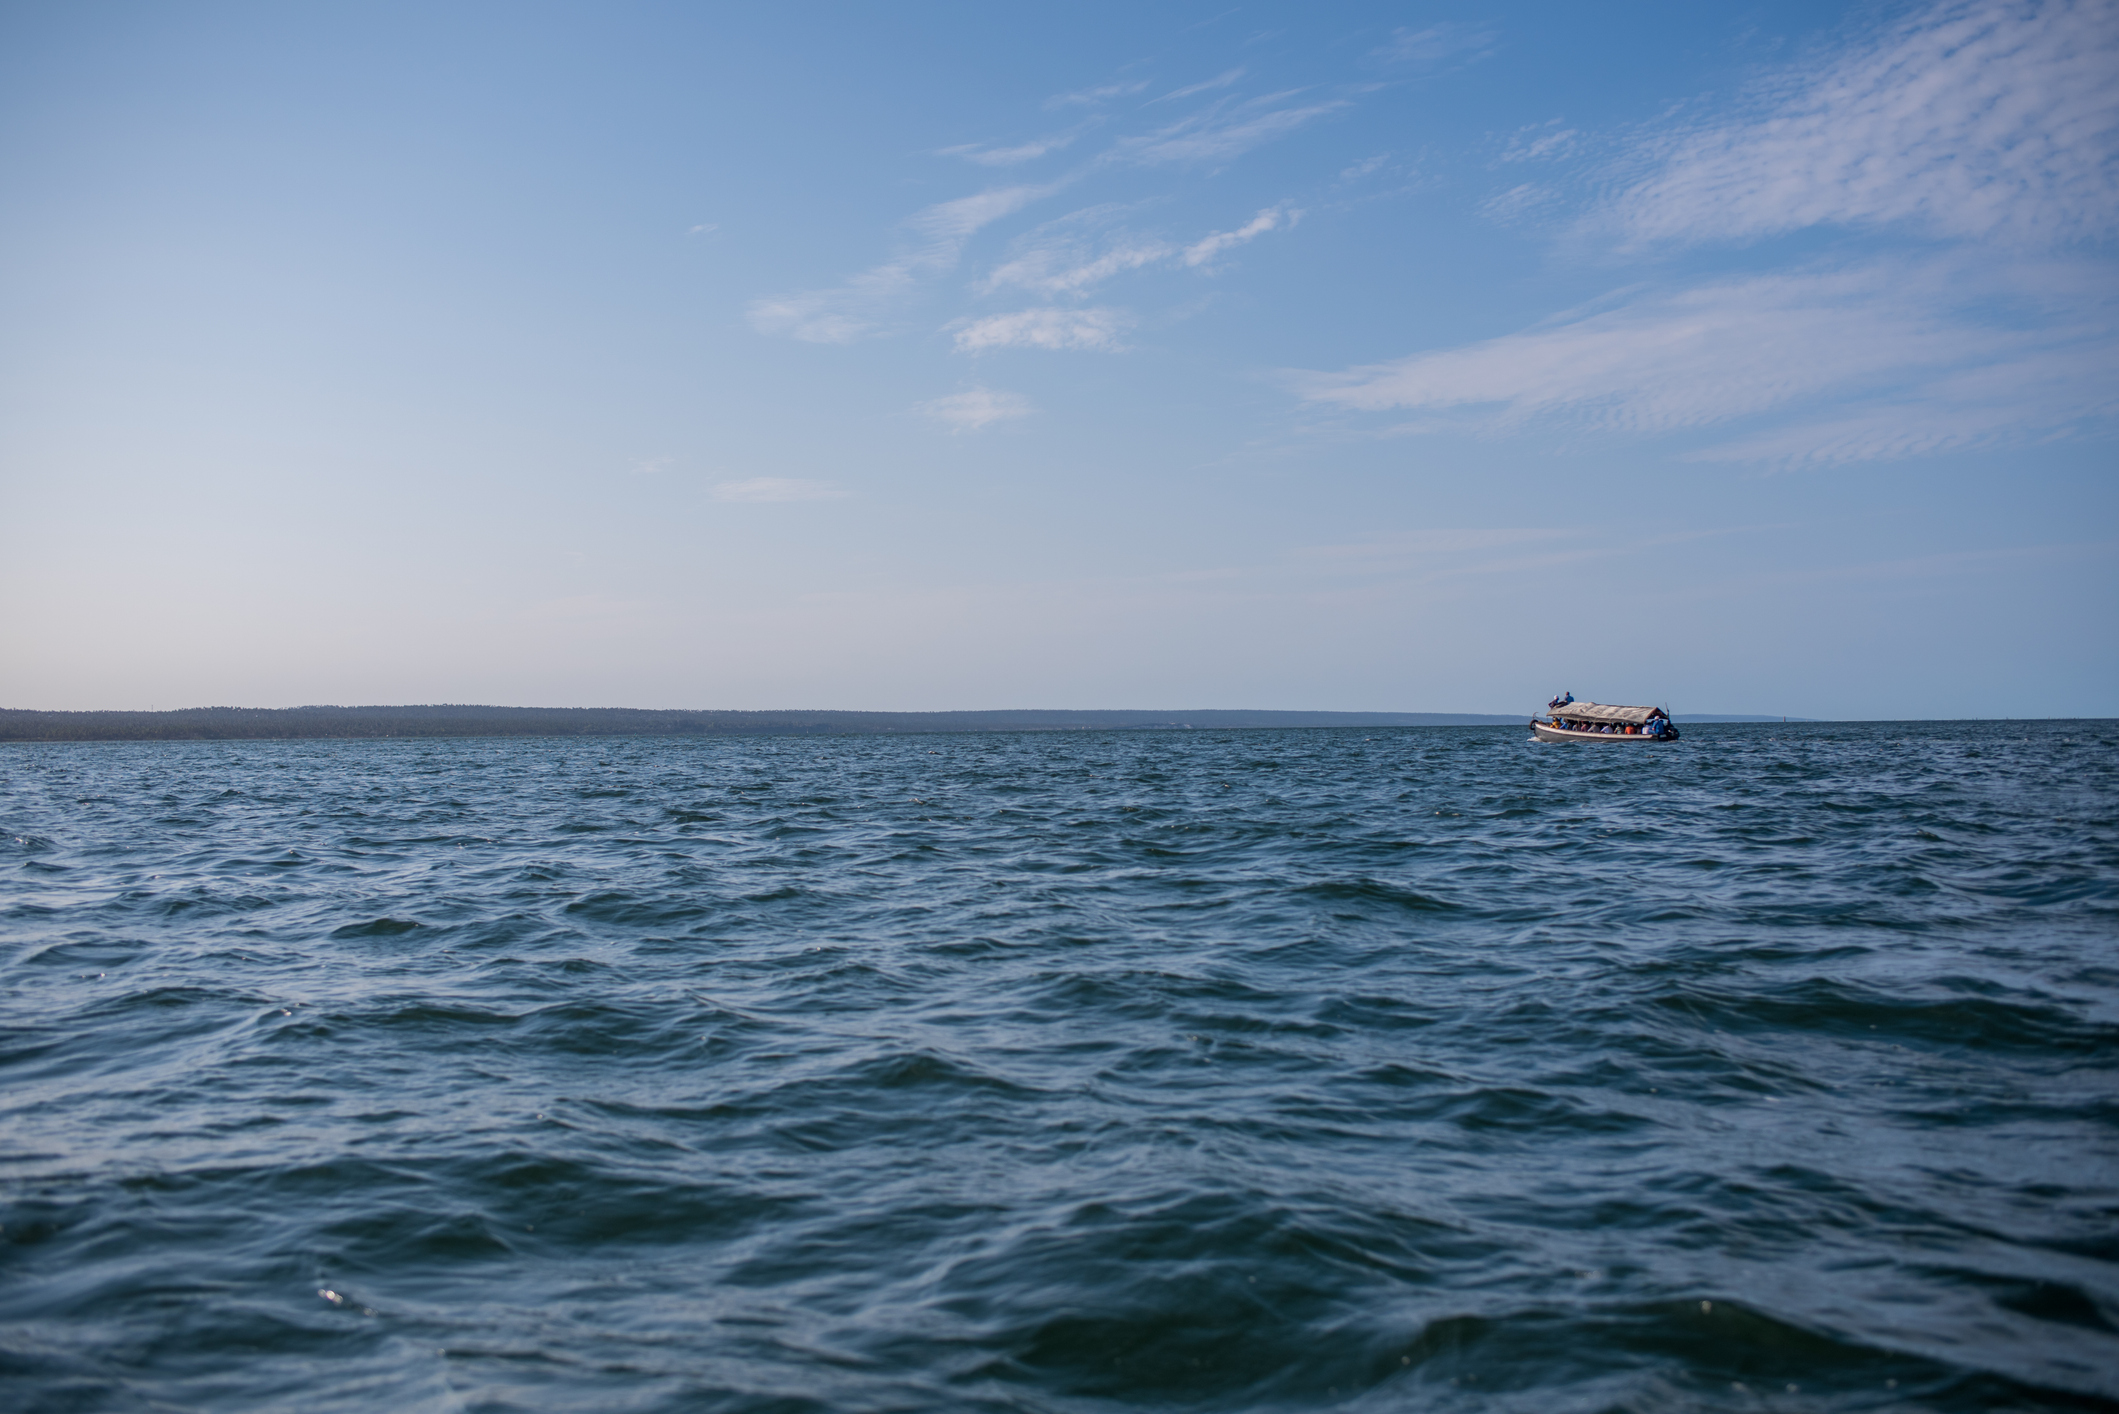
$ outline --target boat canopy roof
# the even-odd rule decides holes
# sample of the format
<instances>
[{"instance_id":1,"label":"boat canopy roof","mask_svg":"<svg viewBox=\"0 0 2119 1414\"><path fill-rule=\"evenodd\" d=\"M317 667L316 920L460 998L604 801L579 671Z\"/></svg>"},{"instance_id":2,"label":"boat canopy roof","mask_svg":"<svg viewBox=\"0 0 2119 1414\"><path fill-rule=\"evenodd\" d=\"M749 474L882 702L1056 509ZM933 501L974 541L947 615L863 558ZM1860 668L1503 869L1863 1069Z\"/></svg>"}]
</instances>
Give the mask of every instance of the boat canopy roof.
<instances>
[{"instance_id":1,"label":"boat canopy roof","mask_svg":"<svg viewBox=\"0 0 2119 1414\"><path fill-rule=\"evenodd\" d=\"M1662 713L1658 708L1643 706L1624 706L1606 705L1578 700L1555 709L1553 714L1561 718L1603 723L1614 723L1634 725L1644 725Z\"/></svg>"}]
</instances>

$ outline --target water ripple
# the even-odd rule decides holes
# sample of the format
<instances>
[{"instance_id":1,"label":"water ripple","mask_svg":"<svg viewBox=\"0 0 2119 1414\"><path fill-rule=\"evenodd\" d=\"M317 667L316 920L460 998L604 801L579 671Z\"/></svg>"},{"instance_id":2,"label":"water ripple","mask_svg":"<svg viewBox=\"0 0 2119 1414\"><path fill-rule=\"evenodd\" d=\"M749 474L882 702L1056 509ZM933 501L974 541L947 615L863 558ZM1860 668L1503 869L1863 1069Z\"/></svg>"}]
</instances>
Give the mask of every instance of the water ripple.
<instances>
[{"instance_id":1,"label":"water ripple","mask_svg":"<svg viewBox=\"0 0 2119 1414\"><path fill-rule=\"evenodd\" d=\"M2069 1410L2119 1403L2119 729L2076 722L1692 727L1674 748L1540 747L1489 729L780 738L16 745L0 749L0 1376L22 1409L958 1409Z\"/></svg>"}]
</instances>

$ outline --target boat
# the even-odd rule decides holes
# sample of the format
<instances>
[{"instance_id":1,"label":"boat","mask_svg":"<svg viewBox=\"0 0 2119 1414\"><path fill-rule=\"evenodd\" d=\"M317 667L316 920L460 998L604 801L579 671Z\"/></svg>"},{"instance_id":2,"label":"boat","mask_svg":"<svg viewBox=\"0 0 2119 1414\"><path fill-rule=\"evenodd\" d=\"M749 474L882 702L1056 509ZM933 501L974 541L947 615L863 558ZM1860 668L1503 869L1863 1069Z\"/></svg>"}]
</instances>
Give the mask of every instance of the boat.
<instances>
[{"instance_id":1,"label":"boat","mask_svg":"<svg viewBox=\"0 0 2119 1414\"><path fill-rule=\"evenodd\" d=\"M1625 742L1640 743L1676 741L1680 734L1663 709L1645 706L1620 706L1573 700L1571 695L1564 700L1556 699L1548 705L1545 715L1533 718L1530 724L1533 740L1548 742Z\"/></svg>"}]
</instances>

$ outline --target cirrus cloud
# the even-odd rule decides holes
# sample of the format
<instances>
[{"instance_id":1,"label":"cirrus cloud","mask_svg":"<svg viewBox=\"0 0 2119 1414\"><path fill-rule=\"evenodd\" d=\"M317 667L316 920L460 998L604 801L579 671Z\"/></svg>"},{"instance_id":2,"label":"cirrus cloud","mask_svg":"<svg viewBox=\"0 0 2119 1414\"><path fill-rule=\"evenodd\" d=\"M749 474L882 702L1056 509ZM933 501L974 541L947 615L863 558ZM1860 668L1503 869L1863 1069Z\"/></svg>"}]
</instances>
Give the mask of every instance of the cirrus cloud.
<instances>
[{"instance_id":1,"label":"cirrus cloud","mask_svg":"<svg viewBox=\"0 0 2119 1414\"><path fill-rule=\"evenodd\" d=\"M951 432L976 431L994 423L1026 416L1033 411L1029 401L1019 394L978 387L921 403L915 410L950 427Z\"/></svg>"},{"instance_id":2,"label":"cirrus cloud","mask_svg":"<svg viewBox=\"0 0 2119 1414\"><path fill-rule=\"evenodd\" d=\"M1186 245L1124 233L1097 237L1093 227L1123 208L1110 207L1088 208L1048 224L1017 245L1014 255L981 282L987 293L1011 285L1055 296L1077 295L1115 276L1138 269L1172 262L1195 268L1210 265L1222 254L1271 231L1291 229L1305 213L1284 201L1257 213L1249 222L1234 230L1211 233Z\"/></svg>"},{"instance_id":3,"label":"cirrus cloud","mask_svg":"<svg viewBox=\"0 0 2119 1414\"><path fill-rule=\"evenodd\" d=\"M1120 337L1133 320L1123 311L1108 307L1079 309L1042 307L958 322L950 327L955 330L955 345L959 351L977 353L1006 348L1069 349L1109 351L1121 348Z\"/></svg>"},{"instance_id":4,"label":"cirrus cloud","mask_svg":"<svg viewBox=\"0 0 2119 1414\"><path fill-rule=\"evenodd\" d=\"M966 144L940 149L937 155L958 157L981 165L1006 166L1032 160L1070 146L1079 134L1068 132L1009 146L995 146L980 144Z\"/></svg>"},{"instance_id":5,"label":"cirrus cloud","mask_svg":"<svg viewBox=\"0 0 2119 1414\"><path fill-rule=\"evenodd\" d=\"M1111 157L1143 165L1226 162L1259 145L1286 134L1318 118L1349 107L1345 100L1334 99L1299 105L1286 105L1281 101L1296 96L1297 90L1268 95L1244 103L1220 102L1154 132L1123 139L1112 146Z\"/></svg>"},{"instance_id":6,"label":"cirrus cloud","mask_svg":"<svg viewBox=\"0 0 2119 1414\"><path fill-rule=\"evenodd\" d=\"M2119 400L2119 335L2109 308L2056 319L2053 300L2029 317L1981 317L1952 303L1953 289L1991 301L1992 287L1968 284L1959 271L1899 262L1881 262L1853 268L1747 277L1657 294L1634 292L1609 307L1483 342L1329 374L1295 375L1299 390L1311 402L1359 411L1409 410L1424 417L1400 430L1501 432L1549 421L1650 435L1717 426L1779 412L1793 420L1694 454L1695 459L1800 464L1880 459L1987 443L2006 432L2050 434L2084 419L2110 415Z\"/></svg>"},{"instance_id":7,"label":"cirrus cloud","mask_svg":"<svg viewBox=\"0 0 2119 1414\"><path fill-rule=\"evenodd\" d=\"M1301 219L1303 212L1285 202L1259 212L1250 222L1236 230L1211 234L1187 247L1182 254L1183 264L1194 267L1206 264L1227 250L1246 243L1262 234L1280 229L1291 228Z\"/></svg>"},{"instance_id":8,"label":"cirrus cloud","mask_svg":"<svg viewBox=\"0 0 2119 1414\"><path fill-rule=\"evenodd\" d=\"M851 277L836 287L757 299L748 307L749 322L761 333L786 335L806 342L847 344L880 332L885 315L922 279L954 268L968 239L983 227L1012 214L1059 189L1059 183L995 188L926 207L903 224L915 238L894 259Z\"/></svg>"},{"instance_id":9,"label":"cirrus cloud","mask_svg":"<svg viewBox=\"0 0 2119 1414\"><path fill-rule=\"evenodd\" d=\"M1632 161L1638 176L1624 181L1599 218L1636 243L1747 240L1822 225L1901 225L1944 237L1994 237L2041 244L2109 234L2119 213L2119 3L2110 0L1957 0L1907 16L1816 71L1804 66L1763 81L1739 102L1736 112L1650 137Z\"/></svg>"},{"instance_id":10,"label":"cirrus cloud","mask_svg":"<svg viewBox=\"0 0 2119 1414\"><path fill-rule=\"evenodd\" d=\"M1047 110L1073 106L1098 106L1110 100L1139 93L1149 86L1149 81L1144 79L1116 82L1052 96L1046 100L1044 106Z\"/></svg>"},{"instance_id":11,"label":"cirrus cloud","mask_svg":"<svg viewBox=\"0 0 2119 1414\"><path fill-rule=\"evenodd\" d=\"M1787 466L1876 460L2068 435L2119 410L2119 284L2108 257L2056 249L2110 233L2119 207L2119 0L1942 0L1859 34L1831 60L1790 65L1723 105L1635 133L1630 154L1601 172L1606 190L1573 233L1609 236L1612 257L1679 247L1749 269L1677 288L1654 266L1657 282L1614 293L1597 308L1483 341L1296 380L1312 404L1355 412L1412 411L1408 431L1452 427L1490 434L1555 423L1650 435L1709 428L1725 439L1688 457ZM1558 179L1516 184L1481 207L1496 220L1532 221L1564 199ZM1730 246L1806 229L1838 238L1838 250L1789 269L1771 249L1739 256ZM1565 159L1576 134L1551 125L1519 132L1503 161Z\"/></svg>"}]
</instances>

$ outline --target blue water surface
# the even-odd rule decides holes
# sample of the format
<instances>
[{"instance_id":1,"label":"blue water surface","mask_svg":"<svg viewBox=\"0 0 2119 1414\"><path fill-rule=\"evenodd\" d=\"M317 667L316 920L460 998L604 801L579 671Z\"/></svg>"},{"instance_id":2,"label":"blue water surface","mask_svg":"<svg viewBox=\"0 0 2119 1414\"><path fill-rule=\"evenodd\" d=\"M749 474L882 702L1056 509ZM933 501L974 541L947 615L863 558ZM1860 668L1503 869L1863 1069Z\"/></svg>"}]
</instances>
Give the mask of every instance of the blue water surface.
<instances>
[{"instance_id":1,"label":"blue water surface","mask_svg":"<svg viewBox=\"0 0 2119 1414\"><path fill-rule=\"evenodd\" d=\"M23 1410L1469 1410L2074 1410L2119 1407L2119 722L1688 726L1681 743L1536 746L1520 728L1010 734L889 737L75 744L0 746L0 1388Z\"/></svg>"}]
</instances>

